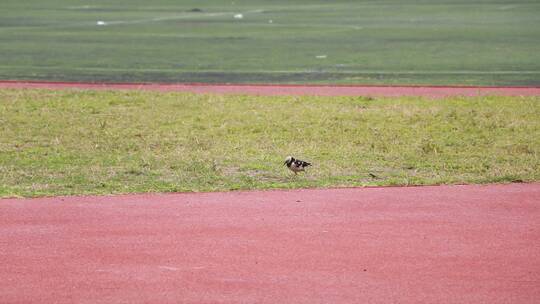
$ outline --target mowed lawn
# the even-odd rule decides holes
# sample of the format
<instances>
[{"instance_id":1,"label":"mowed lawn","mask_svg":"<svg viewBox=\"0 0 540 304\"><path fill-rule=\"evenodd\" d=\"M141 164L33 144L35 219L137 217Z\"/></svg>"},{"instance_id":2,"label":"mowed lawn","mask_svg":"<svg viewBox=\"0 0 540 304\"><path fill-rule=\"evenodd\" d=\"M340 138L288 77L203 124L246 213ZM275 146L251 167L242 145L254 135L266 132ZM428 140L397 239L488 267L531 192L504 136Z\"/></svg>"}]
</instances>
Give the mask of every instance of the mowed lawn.
<instances>
[{"instance_id":1,"label":"mowed lawn","mask_svg":"<svg viewBox=\"0 0 540 304\"><path fill-rule=\"evenodd\" d=\"M357 0L210 0L206 1L184 0L82 0L2 0L0 7L0 79L75 81L213 82L401 84L500 85L540 85L540 2L528 0L501 1L497 0L466 1L462 0L392 0L371 1ZM234 19L237 14L242 14L242 19Z\"/></svg>"},{"instance_id":2,"label":"mowed lawn","mask_svg":"<svg viewBox=\"0 0 540 304\"><path fill-rule=\"evenodd\" d=\"M421 98L311 97L271 97L208 95L130 91L22 90L2 89L0 93L0 197L72 194L99 194L145 192L194 191L376 185L419 185L449 183L531 182L540 180L540 97L486 97L433 100ZM313 166L304 174L295 176L282 165L287 154L313 162Z\"/></svg>"}]
</instances>

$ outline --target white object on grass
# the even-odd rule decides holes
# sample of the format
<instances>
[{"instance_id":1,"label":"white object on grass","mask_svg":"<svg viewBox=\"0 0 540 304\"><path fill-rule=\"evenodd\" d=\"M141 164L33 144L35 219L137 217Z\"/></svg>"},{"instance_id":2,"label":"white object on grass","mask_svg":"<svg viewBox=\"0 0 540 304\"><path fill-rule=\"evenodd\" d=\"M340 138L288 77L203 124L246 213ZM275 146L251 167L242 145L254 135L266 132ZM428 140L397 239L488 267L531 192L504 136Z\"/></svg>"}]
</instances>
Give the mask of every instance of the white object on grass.
<instances>
[{"instance_id":1,"label":"white object on grass","mask_svg":"<svg viewBox=\"0 0 540 304\"><path fill-rule=\"evenodd\" d=\"M97 21L96 25L101 26L103 26L107 24L105 21Z\"/></svg>"},{"instance_id":2,"label":"white object on grass","mask_svg":"<svg viewBox=\"0 0 540 304\"><path fill-rule=\"evenodd\" d=\"M327 57L327 55L317 55L316 58L319 59L326 59Z\"/></svg>"},{"instance_id":3,"label":"white object on grass","mask_svg":"<svg viewBox=\"0 0 540 304\"><path fill-rule=\"evenodd\" d=\"M235 14L234 17L234 19L243 19L243 14Z\"/></svg>"}]
</instances>

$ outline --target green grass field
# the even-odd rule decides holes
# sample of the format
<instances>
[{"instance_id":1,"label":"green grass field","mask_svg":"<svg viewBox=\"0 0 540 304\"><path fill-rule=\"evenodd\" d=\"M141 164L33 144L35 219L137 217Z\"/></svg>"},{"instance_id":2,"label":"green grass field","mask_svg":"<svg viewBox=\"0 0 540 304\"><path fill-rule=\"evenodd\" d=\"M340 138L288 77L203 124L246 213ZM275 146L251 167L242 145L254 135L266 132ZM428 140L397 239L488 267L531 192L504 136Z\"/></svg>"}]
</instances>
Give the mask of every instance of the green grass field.
<instances>
[{"instance_id":1,"label":"green grass field","mask_svg":"<svg viewBox=\"0 0 540 304\"><path fill-rule=\"evenodd\" d=\"M0 197L72 194L99 194L145 192L200 191L370 185L410 185L528 181L540 181L540 97L486 97L434 100L417 98L377 99L358 97L268 97L205 95L157 92L12 90L1 89L0 97ZM290 154L315 163L308 172L296 177L283 166L284 158Z\"/></svg>"},{"instance_id":2,"label":"green grass field","mask_svg":"<svg viewBox=\"0 0 540 304\"><path fill-rule=\"evenodd\" d=\"M395 84L524 85L540 85L540 2L528 0L501 1L497 0L466 1L462 0L383 0L379 1L273 0L182 1L178 0L89 0L83 1L61 0L3 0L0 6L0 79L91 81L232 82ZM232 18L242 12L244 19ZM104 21L106 25L98 26L97 21Z\"/></svg>"}]
</instances>

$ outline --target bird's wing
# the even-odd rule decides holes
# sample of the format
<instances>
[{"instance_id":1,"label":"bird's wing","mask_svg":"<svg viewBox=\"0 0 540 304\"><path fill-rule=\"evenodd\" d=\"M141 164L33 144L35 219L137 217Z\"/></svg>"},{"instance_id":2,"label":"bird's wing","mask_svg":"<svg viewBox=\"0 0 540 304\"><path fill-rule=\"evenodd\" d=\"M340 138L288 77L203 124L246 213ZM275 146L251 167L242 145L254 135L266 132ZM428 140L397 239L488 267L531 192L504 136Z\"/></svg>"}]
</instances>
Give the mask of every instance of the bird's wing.
<instances>
[{"instance_id":1,"label":"bird's wing","mask_svg":"<svg viewBox=\"0 0 540 304\"><path fill-rule=\"evenodd\" d=\"M300 160L296 160L295 162L296 166L303 167L310 166L311 164L307 162Z\"/></svg>"}]
</instances>

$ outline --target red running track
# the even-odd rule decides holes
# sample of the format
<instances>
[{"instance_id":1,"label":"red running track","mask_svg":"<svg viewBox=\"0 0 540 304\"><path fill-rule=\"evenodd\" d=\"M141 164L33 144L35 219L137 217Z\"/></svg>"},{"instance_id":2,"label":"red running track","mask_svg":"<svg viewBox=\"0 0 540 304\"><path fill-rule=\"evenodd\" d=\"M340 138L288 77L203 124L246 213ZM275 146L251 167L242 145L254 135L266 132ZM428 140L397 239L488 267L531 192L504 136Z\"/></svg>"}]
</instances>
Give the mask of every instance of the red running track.
<instances>
[{"instance_id":1,"label":"red running track","mask_svg":"<svg viewBox=\"0 0 540 304\"><path fill-rule=\"evenodd\" d=\"M451 96L479 96L490 95L513 96L540 96L540 87L456 87L434 86L358 86L336 85L267 85L257 84L253 85L247 84L212 84L190 83L183 84L117 83L85 83L63 82L34 82L0 81L0 88L12 88L70 89L132 90L175 91L183 92L229 94L276 95L307 95L330 96L362 96L385 97L416 96L421 96L433 98L441 98Z\"/></svg>"},{"instance_id":2,"label":"red running track","mask_svg":"<svg viewBox=\"0 0 540 304\"><path fill-rule=\"evenodd\" d=\"M510 185L379 188L183 194L151 194L108 197L72 197L0 200L0 303L467 303L537 303L540 298L540 184L508 184Z\"/></svg>"}]
</instances>

